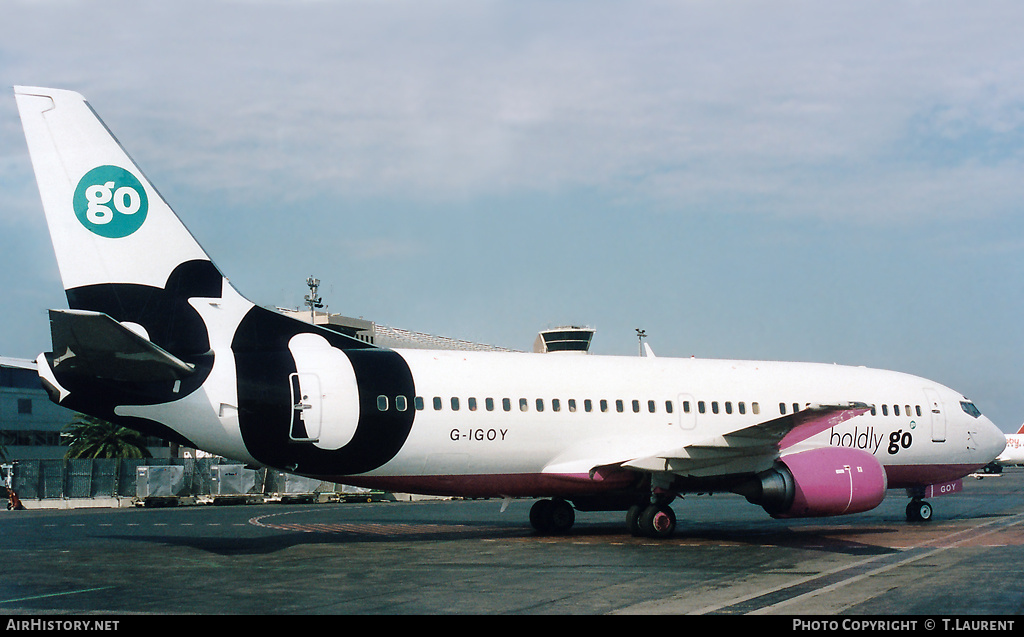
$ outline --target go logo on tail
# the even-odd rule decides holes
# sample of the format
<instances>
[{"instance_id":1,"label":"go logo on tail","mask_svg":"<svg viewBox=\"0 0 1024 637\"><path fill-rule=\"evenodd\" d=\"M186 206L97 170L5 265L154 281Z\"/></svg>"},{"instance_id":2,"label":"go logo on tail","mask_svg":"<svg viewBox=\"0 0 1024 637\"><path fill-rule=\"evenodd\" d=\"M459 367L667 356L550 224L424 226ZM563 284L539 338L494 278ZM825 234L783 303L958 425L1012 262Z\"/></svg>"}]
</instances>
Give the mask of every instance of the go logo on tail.
<instances>
[{"instance_id":1,"label":"go logo on tail","mask_svg":"<svg viewBox=\"0 0 1024 637\"><path fill-rule=\"evenodd\" d=\"M148 214L148 199L145 190L137 178L127 170L116 166L107 165L95 168L86 173L79 182L74 195L73 206L77 218L90 231L98 235L109 238L120 238L128 236L140 228Z\"/></svg>"}]
</instances>

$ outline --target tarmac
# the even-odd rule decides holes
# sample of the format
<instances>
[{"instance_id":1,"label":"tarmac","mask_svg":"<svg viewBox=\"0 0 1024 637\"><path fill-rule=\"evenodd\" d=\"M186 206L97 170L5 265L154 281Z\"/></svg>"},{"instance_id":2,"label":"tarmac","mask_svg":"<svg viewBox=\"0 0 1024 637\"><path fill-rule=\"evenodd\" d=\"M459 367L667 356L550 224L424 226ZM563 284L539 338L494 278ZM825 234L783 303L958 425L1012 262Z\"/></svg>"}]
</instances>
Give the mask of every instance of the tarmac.
<instances>
[{"instance_id":1,"label":"tarmac","mask_svg":"<svg viewBox=\"0 0 1024 637\"><path fill-rule=\"evenodd\" d=\"M935 518L929 523L907 523L904 510L907 499L895 491L874 511L836 518L775 520L737 495L687 497L673 504L680 522L672 538L657 540L629 536L621 513L580 513L571 534L540 536L528 524L530 500L498 501L427 500L403 502L289 504L278 502L224 506L32 508L0 512L0 617L104 616L132 623L147 617L228 617L366 614L451 616L566 615L655 615L788 618L778 626L796 629L793 618L898 618L954 630L953 617L1012 619L1023 611L1024 471L1012 469L999 476L966 479L962 493L933 499Z\"/></svg>"}]
</instances>

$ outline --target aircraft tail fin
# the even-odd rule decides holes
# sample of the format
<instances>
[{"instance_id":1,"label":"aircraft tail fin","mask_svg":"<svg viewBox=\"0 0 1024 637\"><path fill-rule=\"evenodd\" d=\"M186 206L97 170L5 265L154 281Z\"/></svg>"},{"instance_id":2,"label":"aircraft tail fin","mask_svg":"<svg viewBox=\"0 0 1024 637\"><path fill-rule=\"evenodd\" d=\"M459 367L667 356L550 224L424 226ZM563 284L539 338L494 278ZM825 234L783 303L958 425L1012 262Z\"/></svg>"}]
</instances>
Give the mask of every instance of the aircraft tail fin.
<instances>
[{"instance_id":1,"label":"aircraft tail fin","mask_svg":"<svg viewBox=\"0 0 1024 637\"><path fill-rule=\"evenodd\" d=\"M1019 434L1024 434L1024 424L1021 426L1016 433Z\"/></svg>"},{"instance_id":2,"label":"aircraft tail fin","mask_svg":"<svg viewBox=\"0 0 1024 637\"><path fill-rule=\"evenodd\" d=\"M64 287L74 308L71 291L92 285L112 283L164 287L173 271L181 264L191 261L210 261L207 255L82 96L72 91L17 86L15 95Z\"/></svg>"}]
</instances>

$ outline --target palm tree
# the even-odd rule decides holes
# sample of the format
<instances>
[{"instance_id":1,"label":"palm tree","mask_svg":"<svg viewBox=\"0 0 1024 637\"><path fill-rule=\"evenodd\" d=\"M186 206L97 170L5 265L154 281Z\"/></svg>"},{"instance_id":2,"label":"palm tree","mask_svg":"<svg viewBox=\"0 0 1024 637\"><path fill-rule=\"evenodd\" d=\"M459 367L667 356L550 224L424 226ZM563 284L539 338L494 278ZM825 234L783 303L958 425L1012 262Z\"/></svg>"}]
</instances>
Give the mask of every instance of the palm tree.
<instances>
[{"instance_id":1,"label":"palm tree","mask_svg":"<svg viewBox=\"0 0 1024 637\"><path fill-rule=\"evenodd\" d=\"M76 414L72 422L65 427L61 435L70 447L64 458L73 459L82 458L86 459L107 458L150 458L151 454L146 447L143 435L138 432L119 425L115 425L98 418L82 414Z\"/></svg>"}]
</instances>

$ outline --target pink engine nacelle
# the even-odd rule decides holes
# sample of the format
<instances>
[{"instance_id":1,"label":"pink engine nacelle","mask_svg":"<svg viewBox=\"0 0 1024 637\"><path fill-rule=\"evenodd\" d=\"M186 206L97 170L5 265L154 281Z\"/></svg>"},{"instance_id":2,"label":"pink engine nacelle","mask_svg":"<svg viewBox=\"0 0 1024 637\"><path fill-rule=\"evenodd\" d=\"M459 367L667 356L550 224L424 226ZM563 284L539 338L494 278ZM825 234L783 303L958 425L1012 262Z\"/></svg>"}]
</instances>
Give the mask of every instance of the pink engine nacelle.
<instances>
[{"instance_id":1,"label":"pink engine nacelle","mask_svg":"<svg viewBox=\"0 0 1024 637\"><path fill-rule=\"evenodd\" d=\"M820 517L856 513L871 510L883 501L887 485L885 470L872 454L857 449L843 448L821 448L802 452L782 457L773 468L760 474L737 490L751 502L760 505L775 518Z\"/></svg>"}]
</instances>

